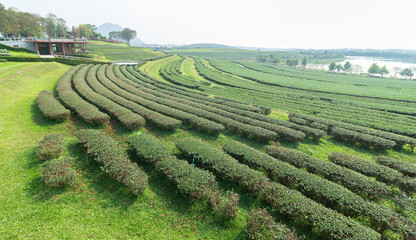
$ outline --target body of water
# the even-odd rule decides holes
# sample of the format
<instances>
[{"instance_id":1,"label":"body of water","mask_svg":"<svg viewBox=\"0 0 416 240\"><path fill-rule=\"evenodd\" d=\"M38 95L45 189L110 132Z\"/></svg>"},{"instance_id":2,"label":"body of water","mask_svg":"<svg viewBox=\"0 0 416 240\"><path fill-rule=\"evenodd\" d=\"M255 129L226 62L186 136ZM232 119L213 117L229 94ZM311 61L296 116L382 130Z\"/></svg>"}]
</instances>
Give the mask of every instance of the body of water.
<instances>
[{"instance_id":1,"label":"body of water","mask_svg":"<svg viewBox=\"0 0 416 240\"><path fill-rule=\"evenodd\" d=\"M416 76L416 64L412 63L401 62L398 60L382 58L372 57L350 56L346 56L346 60L336 63L344 65L348 60L352 64L353 68L353 73L359 74L360 73L367 73L369 68L373 63L377 63L379 67L386 66L390 73L384 76L401 78L401 75L399 73L402 69L407 68L411 68ZM308 68L317 70L328 71L329 64L308 64ZM412 77L415 78L415 76Z\"/></svg>"}]
</instances>

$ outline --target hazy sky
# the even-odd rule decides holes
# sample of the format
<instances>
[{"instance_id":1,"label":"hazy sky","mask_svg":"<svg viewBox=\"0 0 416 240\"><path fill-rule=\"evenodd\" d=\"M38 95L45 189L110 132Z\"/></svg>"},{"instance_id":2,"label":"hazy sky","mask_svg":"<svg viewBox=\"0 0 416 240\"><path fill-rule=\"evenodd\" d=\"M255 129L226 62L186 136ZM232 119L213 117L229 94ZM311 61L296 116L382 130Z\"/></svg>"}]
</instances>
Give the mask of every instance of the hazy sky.
<instances>
[{"instance_id":1,"label":"hazy sky","mask_svg":"<svg viewBox=\"0 0 416 240\"><path fill-rule=\"evenodd\" d=\"M49 0L0 0L7 7L15 7L22 11L37 13L43 16L50 12L54 13L66 20L69 26L85 23L90 23L98 26L106 22L110 22L134 29L145 43L174 44L207 43L218 43L236 46L245 46L279 48L391 48L416 49L415 10L416 2L409 0L380 1L366 0L346 0L342 1L326 0L258 0L254 1L216 0L75 0L68 1Z\"/></svg>"}]
</instances>

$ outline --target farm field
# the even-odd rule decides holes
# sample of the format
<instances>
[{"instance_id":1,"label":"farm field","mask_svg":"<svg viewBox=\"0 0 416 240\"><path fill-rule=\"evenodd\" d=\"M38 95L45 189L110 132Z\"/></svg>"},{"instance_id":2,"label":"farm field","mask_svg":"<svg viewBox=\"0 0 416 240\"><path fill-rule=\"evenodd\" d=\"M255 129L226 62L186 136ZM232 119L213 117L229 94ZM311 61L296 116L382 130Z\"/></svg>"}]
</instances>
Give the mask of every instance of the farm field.
<instances>
[{"instance_id":1,"label":"farm field","mask_svg":"<svg viewBox=\"0 0 416 240\"><path fill-rule=\"evenodd\" d=\"M311 114L316 116L350 123L414 137L416 133L415 116L414 110L416 106L413 100L412 90L416 86L416 82L409 80L359 76L349 74L327 73L295 68L241 61L229 61L212 58L208 60L196 57L194 66L200 75L212 83L210 85L195 82L192 84L198 85L198 90L215 95L224 96L291 112ZM398 84L405 86L398 88ZM191 69L188 63L187 68Z\"/></svg>"},{"instance_id":2,"label":"farm field","mask_svg":"<svg viewBox=\"0 0 416 240\"><path fill-rule=\"evenodd\" d=\"M0 63L0 110L5 114L0 117L0 191L5 194L0 196L0 218L5 219L0 226L0 237L42 239L46 238L199 239L246 239L247 216L254 207L265 208L281 225L281 229L292 229L297 236L304 236L308 239L377 239L412 238L416 236L415 221L416 181L412 173L401 167L387 168L376 158L383 156L399 160L403 164L416 164L414 149L416 142L413 138L326 120L309 115L295 114L281 105L270 105L267 96L278 93L274 86L263 89L261 84L248 78L245 74L238 74L222 60L206 60L175 55L143 63L137 67L100 64L71 67L57 63ZM76 175L73 185L64 187L48 187L40 176L44 163L36 154L38 142L47 133L61 133L66 141L62 156L71 156ZM138 171L143 171L146 184L138 191L131 191L136 180L124 181L119 172L111 172L104 161L106 152L93 148L101 145L101 141L137 164L122 167L123 171L137 167ZM52 91L63 106L71 110L71 116L62 122L49 120L36 104L38 91ZM350 165L339 165L338 159L349 159L352 154L368 165L368 171L358 171L352 160ZM292 74L306 74L301 70L286 70ZM251 64L256 73L265 67ZM299 107L294 112L311 114ZM205 75L203 71L211 71L217 75ZM384 177L376 172L383 171L390 177ZM274 67L271 74L282 71Z\"/></svg>"},{"instance_id":3,"label":"farm field","mask_svg":"<svg viewBox=\"0 0 416 240\"><path fill-rule=\"evenodd\" d=\"M160 52L153 51L147 48L137 47L132 47L126 44L117 44L99 41L92 41L88 46L88 50L103 54L107 58L111 60L139 60L157 57L164 54Z\"/></svg>"}]
</instances>

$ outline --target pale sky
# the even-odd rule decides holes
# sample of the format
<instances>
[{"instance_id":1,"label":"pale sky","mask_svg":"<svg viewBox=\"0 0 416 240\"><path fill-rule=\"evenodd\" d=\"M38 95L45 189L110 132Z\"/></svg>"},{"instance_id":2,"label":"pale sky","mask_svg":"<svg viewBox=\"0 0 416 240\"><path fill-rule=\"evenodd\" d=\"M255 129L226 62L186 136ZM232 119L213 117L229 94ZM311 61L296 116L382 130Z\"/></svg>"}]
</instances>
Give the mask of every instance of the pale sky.
<instances>
[{"instance_id":1,"label":"pale sky","mask_svg":"<svg viewBox=\"0 0 416 240\"><path fill-rule=\"evenodd\" d=\"M140 39L149 44L180 44L203 43L217 43L235 46L242 46L276 48L377 48L416 49L416 35L415 12L416 2L409 0L380 1L366 0L346 0L342 1L330 0L258 0L254 1L236 0L75 0L68 1L49 0L0 0L7 7L15 7L22 11L37 13L43 16L50 12L62 17L67 21L68 27L84 23L90 23L98 26L106 22L110 22L136 30Z\"/></svg>"}]
</instances>

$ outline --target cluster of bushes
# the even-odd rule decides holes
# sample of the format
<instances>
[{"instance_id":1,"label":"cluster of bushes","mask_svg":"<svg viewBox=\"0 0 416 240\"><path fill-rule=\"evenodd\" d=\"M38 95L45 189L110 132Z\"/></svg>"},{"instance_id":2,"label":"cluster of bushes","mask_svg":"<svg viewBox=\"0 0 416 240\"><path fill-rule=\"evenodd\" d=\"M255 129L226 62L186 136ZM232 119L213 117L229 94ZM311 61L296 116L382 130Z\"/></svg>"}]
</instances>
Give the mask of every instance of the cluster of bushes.
<instances>
[{"instance_id":1,"label":"cluster of bushes","mask_svg":"<svg viewBox=\"0 0 416 240\"><path fill-rule=\"evenodd\" d=\"M87 79L89 83L94 89L112 100L125 107L137 113L145 118L149 122L163 129L172 130L180 127L182 123L181 121L159 113L160 112L153 111L145 107L149 106L147 101L139 96L132 94L121 89L116 85L114 81L110 81L106 75L106 68L112 68L109 66L103 65L97 70L97 75L98 79L94 78L94 77Z\"/></svg>"},{"instance_id":2,"label":"cluster of bushes","mask_svg":"<svg viewBox=\"0 0 416 240\"><path fill-rule=\"evenodd\" d=\"M183 93L177 93L171 89L167 90L155 89L153 84L151 88L149 82L142 82L143 88L148 88L151 93L157 96L163 97L165 99L169 99L176 102L179 102L213 113L247 124L259 127L276 132L280 137L293 142L301 141L305 136L312 137L316 140L318 140L325 135L325 132L305 126L301 126L280 120L274 120L271 118L258 113L240 109L222 105L217 103L208 102L205 100L195 99L193 95L192 97L181 95ZM160 85L156 85L156 87L160 87Z\"/></svg>"},{"instance_id":3,"label":"cluster of bushes","mask_svg":"<svg viewBox=\"0 0 416 240\"><path fill-rule=\"evenodd\" d=\"M36 152L37 156L42 160L47 161L42 165L41 175L46 185L51 186L58 186L71 185L74 181L76 174L71 165L72 159L67 157L59 158L63 150L64 146L64 137L60 134L46 134L43 139L39 141L38 146Z\"/></svg>"},{"instance_id":4,"label":"cluster of bushes","mask_svg":"<svg viewBox=\"0 0 416 240\"><path fill-rule=\"evenodd\" d=\"M36 152L37 156L42 160L49 160L54 158L58 158L61 154L63 150L64 146L64 139L62 135L60 134L46 134L42 140L38 142L38 146Z\"/></svg>"},{"instance_id":5,"label":"cluster of bushes","mask_svg":"<svg viewBox=\"0 0 416 240\"><path fill-rule=\"evenodd\" d=\"M111 69L109 66L106 70L107 75L111 81L103 81L103 84L107 84L107 87L115 91L120 95L122 95L135 102L142 105L147 108L155 111L186 122L190 124L195 128L201 131L209 133L215 135L224 130L224 126L215 122L199 117L195 116L194 114L185 112L180 109L169 107L175 104L173 102L169 105L165 104L168 100L157 101L158 98L153 95L147 93L140 90L140 85L131 81L122 74L118 68Z\"/></svg>"},{"instance_id":6,"label":"cluster of bushes","mask_svg":"<svg viewBox=\"0 0 416 240\"><path fill-rule=\"evenodd\" d=\"M144 73L137 69L135 70L130 66L126 67L120 67L126 70L138 79L154 85L160 88L186 96L201 100L224 105L243 110L255 112L259 113L262 110L258 106L254 105L249 105L240 101L232 99L222 97L218 96L212 97L204 93L200 92L194 91L164 82L150 76Z\"/></svg>"},{"instance_id":7,"label":"cluster of bushes","mask_svg":"<svg viewBox=\"0 0 416 240\"><path fill-rule=\"evenodd\" d=\"M224 150L244 163L255 168L266 171L267 175L272 179L278 181L282 184L295 189L301 192L305 195L319 202L328 207L333 208L346 215L354 217L361 216L368 218L371 223L371 227L376 230L382 232L386 230L391 230L408 234L416 235L416 226L412 226L414 223L407 220L396 214L389 209L377 203L367 201L343 187L337 184L286 163L273 158L262 152L240 143L236 141L230 141L224 145Z\"/></svg>"},{"instance_id":8,"label":"cluster of bushes","mask_svg":"<svg viewBox=\"0 0 416 240\"><path fill-rule=\"evenodd\" d=\"M382 182L389 184L395 184L399 186L404 192L412 193L416 191L416 179L406 176L396 170L390 168L364 159L357 156L339 152L332 152L328 157L330 161L334 162L334 163L348 168L361 173L368 176L373 177Z\"/></svg>"},{"instance_id":9,"label":"cluster of bushes","mask_svg":"<svg viewBox=\"0 0 416 240\"><path fill-rule=\"evenodd\" d=\"M266 209L255 208L251 210L246 219L247 225L246 233L247 233L250 239L257 240L265 240L269 239L284 240L290 240L303 239L298 237L294 231L290 229L285 225L281 223L276 223L271 215L267 211Z\"/></svg>"},{"instance_id":10,"label":"cluster of bushes","mask_svg":"<svg viewBox=\"0 0 416 240\"><path fill-rule=\"evenodd\" d=\"M40 92L39 92L36 100L39 108L43 114L45 116L53 120L62 121L70 117L70 111L65 108L53 95L52 92L48 91L42 91Z\"/></svg>"},{"instance_id":11,"label":"cluster of bushes","mask_svg":"<svg viewBox=\"0 0 416 240\"><path fill-rule=\"evenodd\" d=\"M181 193L187 195L193 199L206 198L217 213L226 218L234 218L237 216L239 195L229 191L225 197L221 197L220 191L216 183L215 178L210 172L196 168L196 167L183 160L180 160L171 155L162 142L150 135L142 133L140 134L129 138L128 142L130 146L140 159L153 164L157 169L163 173L177 186Z\"/></svg>"},{"instance_id":12,"label":"cluster of bushes","mask_svg":"<svg viewBox=\"0 0 416 240\"><path fill-rule=\"evenodd\" d=\"M136 84L129 82L133 84L128 90L145 98L151 101L180 110L184 112L190 113L203 118L211 120L223 125L229 129L235 132L240 135L245 136L251 136L261 141L265 141L272 140L277 136L276 133L266 129L260 127L254 126L239 122L234 119L229 118L198 108L192 106L192 102L188 101L181 101L177 98L173 99L168 96L168 95L160 93L144 86L139 84L139 80L136 79ZM137 87L132 89L132 86Z\"/></svg>"},{"instance_id":13,"label":"cluster of bushes","mask_svg":"<svg viewBox=\"0 0 416 240\"><path fill-rule=\"evenodd\" d=\"M282 161L290 163L298 168L305 169L311 173L316 174L336 183L339 183L351 191L359 194L363 194L373 199L377 199L381 197L386 196L392 193L392 189L388 186L371 178L349 169L335 164L331 162L325 161L296 150L290 149L280 146L269 145L265 147L265 151L270 155Z\"/></svg>"},{"instance_id":14,"label":"cluster of bushes","mask_svg":"<svg viewBox=\"0 0 416 240\"><path fill-rule=\"evenodd\" d=\"M58 81L56 87L56 91L59 98L64 105L76 113L87 122L98 125L108 122L110 118L107 114L100 112L98 108L82 99L72 88L72 77L85 65L79 65L72 68L65 73L61 77ZM85 77L87 71L83 71L79 77Z\"/></svg>"},{"instance_id":15,"label":"cluster of bushes","mask_svg":"<svg viewBox=\"0 0 416 240\"><path fill-rule=\"evenodd\" d=\"M307 121L309 126L322 129L323 128L331 129L333 127L338 127L361 133L370 135L374 136L388 140L396 142L396 147L400 148L409 143L412 152L416 146L416 139L401 135L393 133L382 131L376 130L369 128L337 121L325 119L317 117L304 114L294 113L290 113L291 117L299 118L303 119Z\"/></svg>"},{"instance_id":16,"label":"cluster of bushes","mask_svg":"<svg viewBox=\"0 0 416 240\"><path fill-rule=\"evenodd\" d=\"M384 156L380 156L377 158L377 162L380 164L396 170L410 177L416 177L416 164L414 163L407 162L402 160L399 160L391 158Z\"/></svg>"},{"instance_id":17,"label":"cluster of bushes","mask_svg":"<svg viewBox=\"0 0 416 240\"><path fill-rule=\"evenodd\" d=\"M195 138L184 138L176 142L176 145L186 158L195 158L196 165L210 170L225 179L229 180L245 187L252 193L257 196L261 196L273 209L297 222L309 225L319 234L324 238L329 239L343 239L347 238L354 239L380 239L380 234L369 228L365 227L358 223L304 196L297 191L291 190L280 184L275 182L271 182L263 173L250 168L246 165L241 164L235 159L207 143Z\"/></svg>"},{"instance_id":18,"label":"cluster of bushes","mask_svg":"<svg viewBox=\"0 0 416 240\"><path fill-rule=\"evenodd\" d=\"M136 195L138 195L145 190L148 184L148 179L145 173L137 164L132 162L127 156L126 152L110 137L101 131L88 129L80 130L76 133L79 142L95 160L103 165L102 168L110 177L115 179L126 186Z\"/></svg>"},{"instance_id":19,"label":"cluster of bushes","mask_svg":"<svg viewBox=\"0 0 416 240\"><path fill-rule=\"evenodd\" d=\"M48 161L44 164L42 169L41 174L44 180L45 184L51 187L54 186L59 186L70 185L74 182L76 175L75 171L72 168L72 159L67 157L62 158L54 159Z\"/></svg>"},{"instance_id":20,"label":"cluster of bushes","mask_svg":"<svg viewBox=\"0 0 416 240\"><path fill-rule=\"evenodd\" d=\"M378 150L384 150L391 149L397 145L394 141L389 140L379 137L354 131L349 130L339 127L331 127L330 133L334 136L334 138L340 141L346 141L351 143L354 144L358 143L362 146L366 148L371 147Z\"/></svg>"},{"instance_id":21,"label":"cluster of bushes","mask_svg":"<svg viewBox=\"0 0 416 240\"><path fill-rule=\"evenodd\" d=\"M73 81L74 87L79 94L87 100L98 107L100 109L106 112L120 121L122 125L128 129L136 129L141 126L145 125L145 119L138 114L134 113L130 110L123 107L109 99L93 91L90 87L85 81L85 72L88 72L87 78L95 78L96 69L100 65L95 65L90 71L88 71L91 67L91 65L87 65L79 70L73 77Z\"/></svg>"}]
</instances>

